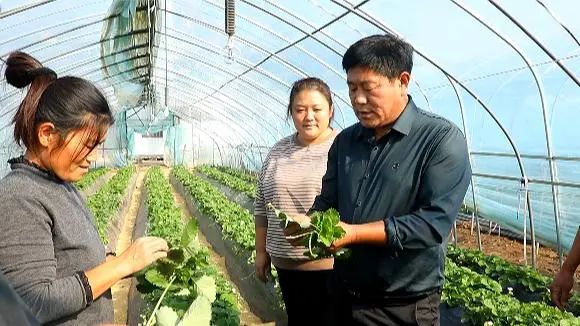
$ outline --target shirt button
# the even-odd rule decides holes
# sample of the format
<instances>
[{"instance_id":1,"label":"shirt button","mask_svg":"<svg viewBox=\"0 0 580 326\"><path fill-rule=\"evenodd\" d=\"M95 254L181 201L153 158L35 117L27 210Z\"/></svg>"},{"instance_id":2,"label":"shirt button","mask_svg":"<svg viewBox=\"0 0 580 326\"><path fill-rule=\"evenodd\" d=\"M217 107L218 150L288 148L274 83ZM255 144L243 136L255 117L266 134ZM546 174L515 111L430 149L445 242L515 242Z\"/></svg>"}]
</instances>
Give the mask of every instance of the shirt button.
<instances>
[{"instance_id":1,"label":"shirt button","mask_svg":"<svg viewBox=\"0 0 580 326\"><path fill-rule=\"evenodd\" d=\"M377 151L378 149L378 147L376 146L375 147L374 146L372 150L374 151Z\"/></svg>"},{"instance_id":2,"label":"shirt button","mask_svg":"<svg viewBox=\"0 0 580 326\"><path fill-rule=\"evenodd\" d=\"M359 201L356 203L356 207L360 207L361 205L361 201Z\"/></svg>"},{"instance_id":3,"label":"shirt button","mask_svg":"<svg viewBox=\"0 0 580 326\"><path fill-rule=\"evenodd\" d=\"M369 174L368 173L364 175L365 180L366 179L369 178Z\"/></svg>"}]
</instances>

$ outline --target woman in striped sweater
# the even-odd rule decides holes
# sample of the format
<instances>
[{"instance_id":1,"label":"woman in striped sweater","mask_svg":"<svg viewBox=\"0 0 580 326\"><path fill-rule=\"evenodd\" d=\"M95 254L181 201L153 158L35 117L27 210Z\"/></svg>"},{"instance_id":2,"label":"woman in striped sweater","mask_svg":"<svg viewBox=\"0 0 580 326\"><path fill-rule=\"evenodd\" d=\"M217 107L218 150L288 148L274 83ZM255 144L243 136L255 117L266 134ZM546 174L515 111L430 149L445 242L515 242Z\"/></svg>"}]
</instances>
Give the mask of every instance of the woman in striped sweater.
<instances>
[{"instance_id":1,"label":"woman in striped sweater","mask_svg":"<svg viewBox=\"0 0 580 326\"><path fill-rule=\"evenodd\" d=\"M331 276L333 265L333 259L310 260L304 255L305 247L292 247L285 238L279 220L272 211L266 209L266 204L270 203L291 215L304 215L312 205L316 196L320 193L322 178L326 170L327 154L337 133L329 126L333 116L331 93L328 85L318 78L305 78L295 82L291 90L287 116L291 117L297 132L282 139L273 146L266 159L259 176L258 188L255 205L256 247L256 274L265 283L269 275L271 263L276 267L290 325L320 325L331 324L332 316L332 293Z\"/></svg>"}]
</instances>

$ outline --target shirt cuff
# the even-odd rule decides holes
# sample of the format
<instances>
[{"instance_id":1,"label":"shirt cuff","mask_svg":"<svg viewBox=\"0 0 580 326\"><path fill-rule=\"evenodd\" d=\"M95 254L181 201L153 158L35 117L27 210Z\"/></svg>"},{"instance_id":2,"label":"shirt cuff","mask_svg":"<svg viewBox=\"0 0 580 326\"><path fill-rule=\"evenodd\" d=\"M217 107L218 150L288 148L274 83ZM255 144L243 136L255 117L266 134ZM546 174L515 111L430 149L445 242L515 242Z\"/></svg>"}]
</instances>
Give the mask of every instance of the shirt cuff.
<instances>
[{"instance_id":1,"label":"shirt cuff","mask_svg":"<svg viewBox=\"0 0 580 326\"><path fill-rule=\"evenodd\" d=\"M404 250L398 234L398 230L396 222L394 216L388 218L384 219L385 232L387 237L387 247L395 253L399 251Z\"/></svg>"}]
</instances>

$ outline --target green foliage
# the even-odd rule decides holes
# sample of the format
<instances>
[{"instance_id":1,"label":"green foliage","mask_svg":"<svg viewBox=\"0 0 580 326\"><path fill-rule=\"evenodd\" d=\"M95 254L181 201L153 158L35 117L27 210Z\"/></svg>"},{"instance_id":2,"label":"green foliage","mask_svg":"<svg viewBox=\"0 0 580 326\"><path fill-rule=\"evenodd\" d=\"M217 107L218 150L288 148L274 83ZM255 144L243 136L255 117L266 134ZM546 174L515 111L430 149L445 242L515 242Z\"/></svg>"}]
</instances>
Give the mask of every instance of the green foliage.
<instances>
[{"instance_id":1,"label":"green foliage","mask_svg":"<svg viewBox=\"0 0 580 326\"><path fill-rule=\"evenodd\" d=\"M171 248L166 259L162 259L137 276L139 283L137 287L150 304L156 302L160 299L163 290L167 288L167 294L161 302L161 309L156 313L157 323L161 320L171 322L182 317L181 324L186 325L190 317L196 316L185 317L188 310L192 314L198 314L198 322L203 320L202 315L211 316L213 325L221 325L220 320L231 320L235 322L228 325L239 325L239 313L237 297L233 293L230 286L216 270L210 265L208 252L206 248L202 247L197 239L198 226L194 219L183 226L181 210L176 206L168 180L163 176L158 167L150 169L146 179L148 212L148 234L158 236L168 240ZM208 300L199 300L199 293L204 293ZM175 278L172 285L168 288L169 280ZM226 302L222 299L231 297L230 301ZM216 289L212 290L213 279ZM207 281L209 276L212 282ZM206 309L211 302L210 308Z\"/></svg>"},{"instance_id":2,"label":"green foliage","mask_svg":"<svg viewBox=\"0 0 580 326\"><path fill-rule=\"evenodd\" d=\"M241 192L245 194L251 198L255 198L256 195L257 183L253 182L249 182L246 180L221 171L216 168L204 165L197 168L197 170L209 177L216 180L233 189Z\"/></svg>"},{"instance_id":3,"label":"green foliage","mask_svg":"<svg viewBox=\"0 0 580 326\"><path fill-rule=\"evenodd\" d=\"M249 183L256 184L257 184L258 180L257 176L249 172L238 169L222 166L212 166L212 167L217 169L232 176L236 177L245 181Z\"/></svg>"},{"instance_id":4,"label":"green foliage","mask_svg":"<svg viewBox=\"0 0 580 326\"><path fill-rule=\"evenodd\" d=\"M255 236L254 219L251 213L246 209L237 204L232 202L224 195L208 182L190 173L183 167L175 167L172 173L183 185L192 197L197 201L200 211L215 220L221 226L223 236L230 239L243 249L251 251L254 250L255 242Z\"/></svg>"},{"instance_id":5,"label":"green foliage","mask_svg":"<svg viewBox=\"0 0 580 326\"><path fill-rule=\"evenodd\" d=\"M480 251L461 248L451 245L448 248L447 258L448 257L457 264L461 266L465 266L476 272L480 273L498 281L501 284L505 286L512 286L518 284L533 292L541 290L546 291L552 280L548 277L543 275L535 269L529 266L523 266L515 265L499 257L486 255Z\"/></svg>"},{"instance_id":6,"label":"green foliage","mask_svg":"<svg viewBox=\"0 0 580 326\"><path fill-rule=\"evenodd\" d=\"M304 237L301 244L307 247L308 251L304 254L312 259L317 259L333 257L340 258L348 257L351 252L347 249L341 249L334 253L329 250L329 248L333 242L341 238L345 235L344 229L339 225L340 219L339 213L336 209L332 208L324 212L314 212L311 216L310 223L303 221L301 222L297 221L286 213L277 209L271 203L267 203L267 208L274 210L276 215L283 222L285 228L291 222L299 223L301 228L307 230L299 235Z\"/></svg>"},{"instance_id":7,"label":"green foliage","mask_svg":"<svg viewBox=\"0 0 580 326\"><path fill-rule=\"evenodd\" d=\"M95 218L95 222L100 236L104 243L108 243L106 232L110 219L117 213L121 204L130 180L135 171L134 166L128 166L121 169L106 183L100 188L98 192L88 198L88 206Z\"/></svg>"},{"instance_id":8,"label":"green foliage","mask_svg":"<svg viewBox=\"0 0 580 326\"><path fill-rule=\"evenodd\" d=\"M87 173L83 178L75 183L75 185L79 190L83 190L89 187L90 186L98 179L109 171L109 169L104 167L100 167L92 170Z\"/></svg>"},{"instance_id":9,"label":"green foliage","mask_svg":"<svg viewBox=\"0 0 580 326\"><path fill-rule=\"evenodd\" d=\"M580 325L580 320L572 315L542 303L523 303L509 295L502 294L502 288L500 284L487 276L479 274L465 267L459 266L447 258L446 265L446 280L443 291L442 300L453 307L460 306L465 310L464 319L476 325L481 325L491 321L495 325Z\"/></svg>"}]
</instances>

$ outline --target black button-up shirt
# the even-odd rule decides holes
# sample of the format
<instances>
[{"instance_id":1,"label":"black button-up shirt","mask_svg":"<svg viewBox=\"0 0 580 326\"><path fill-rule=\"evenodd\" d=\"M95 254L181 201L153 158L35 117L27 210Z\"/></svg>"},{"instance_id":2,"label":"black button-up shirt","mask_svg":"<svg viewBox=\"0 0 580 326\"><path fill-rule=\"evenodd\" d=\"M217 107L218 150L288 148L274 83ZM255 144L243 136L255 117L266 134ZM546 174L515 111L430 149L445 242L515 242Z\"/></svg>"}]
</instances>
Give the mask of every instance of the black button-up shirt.
<instances>
[{"instance_id":1,"label":"black button-up shirt","mask_svg":"<svg viewBox=\"0 0 580 326\"><path fill-rule=\"evenodd\" d=\"M338 209L342 221L352 224L361 224L383 220L388 239L386 246L353 245L351 258L343 260L335 259L335 270L348 289L360 295L376 296L384 298L406 297L424 294L442 287L444 279L444 260L446 252L447 238L469 185L471 172L465 138L456 125L441 117L417 108L409 95L409 102L389 133L376 141L373 130L367 129L358 123L342 131L336 138L329 152L327 170L322 182L321 194L317 197L311 210L323 211L331 207Z\"/></svg>"}]
</instances>

